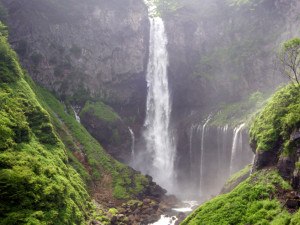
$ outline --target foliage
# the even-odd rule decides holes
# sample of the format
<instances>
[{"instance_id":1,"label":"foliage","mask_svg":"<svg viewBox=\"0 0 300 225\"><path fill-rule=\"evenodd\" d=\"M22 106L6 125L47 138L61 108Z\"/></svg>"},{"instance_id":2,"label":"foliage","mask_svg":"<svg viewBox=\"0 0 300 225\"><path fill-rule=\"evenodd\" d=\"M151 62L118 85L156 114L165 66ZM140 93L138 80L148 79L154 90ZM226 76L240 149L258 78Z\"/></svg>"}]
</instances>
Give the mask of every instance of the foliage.
<instances>
[{"instance_id":1,"label":"foliage","mask_svg":"<svg viewBox=\"0 0 300 225\"><path fill-rule=\"evenodd\" d=\"M22 73L20 67L18 63L18 59L16 54L11 48L7 41L7 28L0 21L0 82L2 83L6 83L13 82L19 79L22 75Z\"/></svg>"},{"instance_id":2,"label":"foliage","mask_svg":"<svg viewBox=\"0 0 300 225\"><path fill-rule=\"evenodd\" d=\"M43 58L43 57L40 53L34 52L33 54L32 52L31 59L36 67L37 66L38 66L42 60Z\"/></svg>"},{"instance_id":3,"label":"foliage","mask_svg":"<svg viewBox=\"0 0 300 225\"><path fill-rule=\"evenodd\" d=\"M90 91L84 87L83 83L80 83L78 86L78 87L75 94L73 95L72 100L81 105L84 105L85 102L90 99Z\"/></svg>"},{"instance_id":4,"label":"foliage","mask_svg":"<svg viewBox=\"0 0 300 225\"><path fill-rule=\"evenodd\" d=\"M112 178L112 184L107 184L107 188L113 188L113 197L121 199L127 199L136 196L148 186L148 181L143 175L137 174L131 169L127 166L115 160L108 154L104 150L100 144L88 133L84 127L80 124L70 115L65 112L65 106L46 90L38 87L37 93L39 98L46 102L48 107L48 111L52 111L56 113L51 113L53 116L57 115L70 131L72 135L82 146L92 173L94 181L98 182L101 181L102 175L100 174L109 174ZM139 178L142 176L143 179Z\"/></svg>"},{"instance_id":5,"label":"foliage","mask_svg":"<svg viewBox=\"0 0 300 225\"><path fill-rule=\"evenodd\" d=\"M87 215L87 209L86 204L90 199L81 178L75 170L69 165L65 147L54 131L51 119L48 114L41 106L32 90L23 78L24 76L20 68L16 55L11 49L6 40L6 35L0 35L0 69L1 73L0 92L0 166L0 216L1 224L79 224L84 220Z\"/></svg>"},{"instance_id":6,"label":"foliage","mask_svg":"<svg viewBox=\"0 0 300 225\"><path fill-rule=\"evenodd\" d=\"M244 167L246 168L244 168L231 176L226 182L224 186L226 188L230 188L230 186L232 186L236 185L237 182L239 182L239 178L240 178L248 174L249 177L251 171L252 165L250 164L246 166Z\"/></svg>"},{"instance_id":7,"label":"foliage","mask_svg":"<svg viewBox=\"0 0 300 225\"><path fill-rule=\"evenodd\" d=\"M270 100L270 93L263 93L258 91L252 93L246 100L230 104L226 103L222 103L218 106L218 110L220 110L220 112L213 116L210 121L210 125L217 126L221 126L230 125L231 127L235 127L240 124L245 123L249 127L253 121L258 114L266 105Z\"/></svg>"},{"instance_id":8,"label":"foliage","mask_svg":"<svg viewBox=\"0 0 300 225\"><path fill-rule=\"evenodd\" d=\"M113 111L114 110L107 105L106 105L102 102L93 102L87 101L83 109L81 110L80 115L80 116L84 116L84 114L89 113L89 114L97 117L101 120L108 122L113 122L119 119L119 117L117 113ZM118 134L114 134L117 135L118 137Z\"/></svg>"},{"instance_id":9,"label":"foliage","mask_svg":"<svg viewBox=\"0 0 300 225\"><path fill-rule=\"evenodd\" d=\"M294 145L290 141L290 135L294 129L300 127L300 119L299 115L300 109L300 92L298 86L291 85L284 88L277 92L274 96L272 100L265 108L257 117L254 121L251 127L250 132L250 143L257 143L257 149L261 149L266 151L274 148L278 143L282 141L282 145L284 146L283 155L290 155L294 150Z\"/></svg>"},{"instance_id":10,"label":"foliage","mask_svg":"<svg viewBox=\"0 0 300 225\"><path fill-rule=\"evenodd\" d=\"M229 4L229 6L235 6L239 8L240 7L245 5L253 7L255 7L262 3L263 2L265 1L263 0L227 0L227 4Z\"/></svg>"},{"instance_id":11,"label":"foliage","mask_svg":"<svg viewBox=\"0 0 300 225\"><path fill-rule=\"evenodd\" d=\"M300 73L300 54L299 56L300 50L300 38L295 38L289 41L290 42L283 43L283 47L280 53L279 54L279 58L282 64L282 68L281 66L280 68L285 75L292 81L290 82L295 82L299 85Z\"/></svg>"},{"instance_id":12,"label":"foliage","mask_svg":"<svg viewBox=\"0 0 300 225\"><path fill-rule=\"evenodd\" d=\"M254 174L248 179L237 186L234 190L227 194L221 195L212 200L205 203L197 209L180 224L185 225L198 225L203 224L207 225L214 224L284 224L283 222L288 222L292 216L284 209L278 199L274 198L278 189L288 190L292 189L281 177L277 172L263 170Z\"/></svg>"},{"instance_id":13,"label":"foliage","mask_svg":"<svg viewBox=\"0 0 300 225\"><path fill-rule=\"evenodd\" d=\"M149 12L149 16L154 17L159 16L159 17L169 12L175 11L179 8L181 7L180 1L178 0L145 0L146 5L148 6Z\"/></svg>"},{"instance_id":14,"label":"foliage","mask_svg":"<svg viewBox=\"0 0 300 225\"><path fill-rule=\"evenodd\" d=\"M8 13L6 8L0 3L0 20L3 24L7 24L8 20L7 22L8 18Z\"/></svg>"}]
</instances>

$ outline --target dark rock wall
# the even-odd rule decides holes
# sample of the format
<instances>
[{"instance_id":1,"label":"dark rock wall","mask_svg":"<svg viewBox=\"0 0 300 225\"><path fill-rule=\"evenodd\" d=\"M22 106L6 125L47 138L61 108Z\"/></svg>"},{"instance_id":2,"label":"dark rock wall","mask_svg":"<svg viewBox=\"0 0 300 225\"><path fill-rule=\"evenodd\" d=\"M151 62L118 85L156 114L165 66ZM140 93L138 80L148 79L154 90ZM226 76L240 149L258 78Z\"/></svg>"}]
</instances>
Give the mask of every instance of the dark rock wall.
<instances>
[{"instance_id":1,"label":"dark rock wall","mask_svg":"<svg viewBox=\"0 0 300 225\"><path fill-rule=\"evenodd\" d=\"M274 68L273 58L276 50L281 42L286 41L300 33L297 28L300 23L297 12L300 6L296 0L275 1L271 0L260 1L257 6L245 5L240 7L236 6L230 6L224 0L216 0L210 1L204 0L200 1L187 0L182 2L183 7L173 12L165 12L164 17L168 38L168 48L170 61L169 72L169 77L173 98L173 118L177 120L193 110L203 110L222 101L231 102L239 100L255 91L272 89L285 80Z\"/></svg>"},{"instance_id":2,"label":"dark rock wall","mask_svg":"<svg viewBox=\"0 0 300 225\"><path fill-rule=\"evenodd\" d=\"M143 118L143 110L146 94L146 87L145 74L147 62L149 35L149 25L147 9L142 0L126 0L122 1L112 0L99 1L95 0L80 1L74 0L32 0L28 1L16 0L0 0L9 11L9 24L11 33L10 41L20 56L21 63L29 72L35 81L55 91L59 94L73 95L81 88L85 88L91 96L103 99L111 105L115 105L117 109L127 115L139 115Z\"/></svg>"}]
</instances>

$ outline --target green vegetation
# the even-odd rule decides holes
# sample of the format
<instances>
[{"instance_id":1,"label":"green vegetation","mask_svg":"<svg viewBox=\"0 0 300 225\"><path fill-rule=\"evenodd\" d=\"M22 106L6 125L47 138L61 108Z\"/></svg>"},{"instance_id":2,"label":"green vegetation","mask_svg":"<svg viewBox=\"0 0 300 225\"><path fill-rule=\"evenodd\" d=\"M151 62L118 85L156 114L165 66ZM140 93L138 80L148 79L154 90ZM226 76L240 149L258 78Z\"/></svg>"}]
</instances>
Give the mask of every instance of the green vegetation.
<instances>
[{"instance_id":1,"label":"green vegetation","mask_svg":"<svg viewBox=\"0 0 300 225\"><path fill-rule=\"evenodd\" d=\"M38 88L37 94L40 99L44 99L48 106L49 110L55 112L50 114L54 117L57 115L70 131L72 135L78 143L82 146L92 172L93 178L96 182L100 181L103 175L108 173L112 178L112 183L107 186L108 189L113 188L113 197L123 199L135 197L144 188L148 186L148 181L143 175L137 174L127 166L115 160L108 154L104 150L100 144L88 133L84 127L80 124L70 115L65 112L65 106L54 97L51 93L44 89ZM141 175L144 179L140 179Z\"/></svg>"},{"instance_id":2,"label":"green vegetation","mask_svg":"<svg viewBox=\"0 0 300 225\"><path fill-rule=\"evenodd\" d=\"M292 82L296 82L299 86L300 72L300 54L299 56L300 50L300 38L295 38L289 41L290 42L283 43L283 47L280 53L279 54L279 58L281 62L282 66L281 69L283 74L285 74L291 81Z\"/></svg>"},{"instance_id":3,"label":"green vegetation","mask_svg":"<svg viewBox=\"0 0 300 225\"><path fill-rule=\"evenodd\" d=\"M210 125L215 126L221 126L230 125L231 127L235 127L242 123L246 123L246 127L250 127L251 124L260 111L261 112L270 100L270 93L263 93L258 91L251 94L247 99L243 101L230 104L226 103L221 103L218 107L219 113L213 116L211 120Z\"/></svg>"},{"instance_id":4,"label":"green vegetation","mask_svg":"<svg viewBox=\"0 0 300 225\"><path fill-rule=\"evenodd\" d=\"M232 187L236 187L241 181L239 180L246 176L250 176L250 174L252 166L250 163L249 165L248 165L244 168L231 176L226 182L224 186L225 191L226 190L233 189Z\"/></svg>"},{"instance_id":5,"label":"green vegetation","mask_svg":"<svg viewBox=\"0 0 300 225\"><path fill-rule=\"evenodd\" d=\"M299 115L300 109L300 93L298 85L290 85L277 92L274 96L272 100L254 121L251 127L250 132L250 143L257 143L257 149L259 149L267 151L273 149L280 141L284 147L282 155L288 155L292 154L295 150L295 143L290 140L290 135L295 129L300 127L300 119Z\"/></svg>"},{"instance_id":6,"label":"green vegetation","mask_svg":"<svg viewBox=\"0 0 300 225\"><path fill-rule=\"evenodd\" d=\"M58 101L49 91L36 86L27 73L21 70L16 53L11 48L7 41L7 30L0 22L0 133L0 216L1 224L82 224L90 215L91 204L87 190L92 191L94 182L99 183L109 190L112 190L114 198L133 198L149 186L149 181L145 177L113 159L103 149L73 117L65 112L65 106ZM111 177L111 184L108 180L103 181L102 177ZM83 165L81 160L87 160L87 165Z\"/></svg>"},{"instance_id":7,"label":"green vegetation","mask_svg":"<svg viewBox=\"0 0 300 225\"><path fill-rule=\"evenodd\" d=\"M257 172L245 181L238 185L234 190L227 194L221 195L212 200L205 203L197 209L180 224L185 225L199 225L203 224L207 225L224 224L268 224L279 225L288 224L291 218L296 218L297 214L292 216L283 207L278 198L280 191L292 189L288 183L284 181L278 173L274 171L260 170L262 171Z\"/></svg>"},{"instance_id":8,"label":"green vegetation","mask_svg":"<svg viewBox=\"0 0 300 225\"><path fill-rule=\"evenodd\" d=\"M171 12L175 11L179 8L182 7L179 0L145 0L145 2L150 10L149 11L149 16L154 17L158 16L160 17L165 14Z\"/></svg>"},{"instance_id":9,"label":"green vegetation","mask_svg":"<svg viewBox=\"0 0 300 225\"><path fill-rule=\"evenodd\" d=\"M227 0L227 4L229 4L231 6L235 6L240 7L245 5L253 7L255 7L262 3L263 2L265 1L263 0Z\"/></svg>"},{"instance_id":10,"label":"green vegetation","mask_svg":"<svg viewBox=\"0 0 300 225\"><path fill-rule=\"evenodd\" d=\"M54 131L51 119L49 115L41 106L32 90L28 84L24 79L24 74L20 68L16 54L12 51L2 30L0 37L0 107L0 166L0 216L1 224L80 224L87 216L88 211L87 204L89 197L82 180L76 171L70 166L66 152L67 150ZM0 28L4 27L0 22Z\"/></svg>"},{"instance_id":11,"label":"green vegetation","mask_svg":"<svg viewBox=\"0 0 300 225\"><path fill-rule=\"evenodd\" d=\"M0 3L0 20L2 23L7 25L8 15L7 9Z\"/></svg>"},{"instance_id":12,"label":"green vegetation","mask_svg":"<svg viewBox=\"0 0 300 225\"><path fill-rule=\"evenodd\" d=\"M107 105L106 105L102 102L93 102L87 101L83 109L81 110L80 115L80 116L84 116L84 114L88 113L94 116L99 118L100 120L108 122L114 122L118 120L119 118L119 116Z\"/></svg>"},{"instance_id":13,"label":"green vegetation","mask_svg":"<svg viewBox=\"0 0 300 225\"><path fill-rule=\"evenodd\" d=\"M31 59L33 62L35 66L35 67L39 65L43 58L43 56L39 53L34 52L33 54L32 52Z\"/></svg>"}]
</instances>

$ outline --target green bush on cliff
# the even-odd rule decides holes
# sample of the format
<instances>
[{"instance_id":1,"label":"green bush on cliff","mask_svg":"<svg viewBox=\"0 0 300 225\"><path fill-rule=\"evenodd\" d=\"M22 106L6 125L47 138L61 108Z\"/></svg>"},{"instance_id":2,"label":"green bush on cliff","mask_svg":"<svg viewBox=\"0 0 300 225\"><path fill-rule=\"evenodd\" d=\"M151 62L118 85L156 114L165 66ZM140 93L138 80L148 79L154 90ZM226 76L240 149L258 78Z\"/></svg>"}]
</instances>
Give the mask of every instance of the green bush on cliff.
<instances>
[{"instance_id":1,"label":"green bush on cliff","mask_svg":"<svg viewBox=\"0 0 300 225\"><path fill-rule=\"evenodd\" d=\"M118 115L108 106L106 105L102 102L93 102L87 101L84 107L81 111L80 115L83 116L84 116L84 114L88 113L99 118L100 120L108 122L113 122L119 119Z\"/></svg>"},{"instance_id":2,"label":"green bush on cliff","mask_svg":"<svg viewBox=\"0 0 300 225\"><path fill-rule=\"evenodd\" d=\"M300 127L300 119L299 115L300 109L300 94L299 87L294 85L290 85L282 89L275 94L272 100L259 115L254 121L251 127L250 132L250 142L257 145L257 149L261 149L267 151L273 149L278 143L283 142L284 149L283 150L283 155L288 155L292 153L295 149L293 143L289 141L290 135L294 129Z\"/></svg>"},{"instance_id":3,"label":"green bush on cliff","mask_svg":"<svg viewBox=\"0 0 300 225\"><path fill-rule=\"evenodd\" d=\"M182 222L182 225L199 225L204 224L206 225L225 224L287 224L292 217L282 206L280 202L276 197L277 193L276 190L290 190L292 189L289 184L282 179L277 172L271 171L263 170L254 174L248 179L237 186L234 190L227 194L221 195L212 200L205 203L197 209Z\"/></svg>"}]
</instances>

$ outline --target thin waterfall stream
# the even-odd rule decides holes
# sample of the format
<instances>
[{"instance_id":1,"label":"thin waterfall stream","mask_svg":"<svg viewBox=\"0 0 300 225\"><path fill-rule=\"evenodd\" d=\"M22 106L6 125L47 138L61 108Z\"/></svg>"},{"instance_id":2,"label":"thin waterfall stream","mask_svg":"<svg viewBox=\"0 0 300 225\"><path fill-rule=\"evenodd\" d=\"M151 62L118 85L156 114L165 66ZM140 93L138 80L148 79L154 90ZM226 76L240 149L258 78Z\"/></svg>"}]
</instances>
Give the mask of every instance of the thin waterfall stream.
<instances>
[{"instance_id":1,"label":"thin waterfall stream","mask_svg":"<svg viewBox=\"0 0 300 225\"><path fill-rule=\"evenodd\" d=\"M131 157L134 158L135 154L135 136L133 130L129 127L128 126L129 133L130 131L131 141Z\"/></svg>"}]
</instances>

